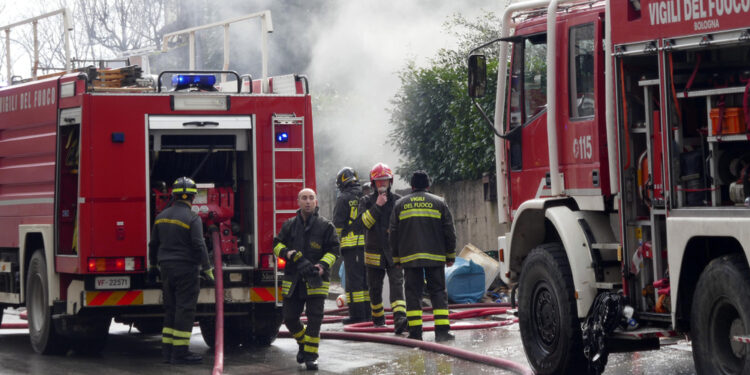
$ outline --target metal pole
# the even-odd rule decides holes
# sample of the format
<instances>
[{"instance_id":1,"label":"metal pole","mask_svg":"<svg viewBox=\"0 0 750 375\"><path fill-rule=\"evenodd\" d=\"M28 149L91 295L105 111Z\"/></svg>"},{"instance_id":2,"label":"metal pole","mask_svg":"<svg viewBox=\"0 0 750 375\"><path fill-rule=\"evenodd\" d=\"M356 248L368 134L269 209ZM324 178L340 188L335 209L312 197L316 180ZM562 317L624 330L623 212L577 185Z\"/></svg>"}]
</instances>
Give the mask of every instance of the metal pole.
<instances>
[{"instance_id":1,"label":"metal pole","mask_svg":"<svg viewBox=\"0 0 750 375\"><path fill-rule=\"evenodd\" d=\"M38 21L32 22L33 36L33 46L34 48L32 72L32 80L37 80L37 73L39 62L39 53L38 48L39 50L38 37Z\"/></svg>"},{"instance_id":2,"label":"metal pole","mask_svg":"<svg viewBox=\"0 0 750 375\"><path fill-rule=\"evenodd\" d=\"M7 78L6 76L7 84L10 85L12 81L11 57L10 52L10 30L8 27L6 30L5 28L6 38L6 62Z\"/></svg>"},{"instance_id":3,"label":"metal pole","mask_svg":"<svg viewBox=\"0 0 750 375\"><path fill-rule=\"evenodd\" d=\"M548 7L547 22L547 94L547 114L546 118L548 138L549 169L551 185L551 196L559 196L562 192L561 181L559 173L558 145L557 128L557 113L556 109L557 91L556 76L557 70L556 41L556 15L558 0L551 0Z\"/></svg>"},{"instance_id":4,"label":"metal pole","mask_svg":"<svg viewBox=\"0 0 750 375\"><path fill-rule=\"evenodd\" d=\"M71 72L72 66L71 62L70 43L70 31L72 29L69 17L70 16L66 8L63 8L63 14L62 12L63 17L64 29L64 45L66 61L65 62L65 68L66 72Z\"/></svg>"},{"instance_id":5,"label":"metal pole","mask_svg":"<svg viewBox=\"0 0 750 375\"><path fill-rule=\"evenodd\" d=\"M230 51L229 46L229 40L230 36L229 31L229 24L224 24L224 61L223 70L225 71L229 70ZM222 87L226 80L226 74L222 74Z\"/></svg>"},{"instance_id":6,"label":"metal pole","mask_svg":"<svg viewBox=\"0 0 750 375\"><path fill-rule=\"evenodd\" d=\"M267 81L268 73L267 55L268 41L268 29L266 21L266 15L262 16L261 29L262 38L261 45L262 67L261 82L262 88L261 92L267 92L268 88L268 79Z\"/></svg>"},{"instance_id":7,"label":"metal pole","mask_svg":"<svg viewBox=\"0 0 750 375\"><path fill-rule=\"evenodd\" d=\"M617 148L615 110L614 99L614 74L612 57L611 20L611 2L607 1L605 7L605 37L604 46L605 50L604 54L605 62L605 111L608 159L609 163L609 171L610 191L613 196L619 192L619 182L617 160Z\"/></svg>"},{"instance_id":8,"label":"metal pole","mask_svg":"<svg viewBox=\"0 0 750 375\"><path fill-rule=\"evenodd\" d=\"M195 70L195 32L194 31L189 33L189 70Z\"/></svg>"}]
</instances>

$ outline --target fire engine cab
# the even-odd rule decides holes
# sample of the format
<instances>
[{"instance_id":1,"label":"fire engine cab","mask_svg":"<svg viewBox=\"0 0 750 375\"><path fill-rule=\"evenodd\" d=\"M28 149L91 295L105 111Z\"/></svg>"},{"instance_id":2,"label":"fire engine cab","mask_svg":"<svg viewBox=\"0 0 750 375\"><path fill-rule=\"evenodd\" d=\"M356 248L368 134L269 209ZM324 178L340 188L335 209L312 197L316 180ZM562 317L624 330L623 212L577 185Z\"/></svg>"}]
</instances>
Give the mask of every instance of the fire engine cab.
<instances>
[{"instance_id":1,"label":"fire engine cab","mask_svg":"<svg viewBox=\"0 0 750 375\"><path fill-rule=\"evenodd\" d=\"M750 0L643 0L597 1L533 0L510 4L504 12L500 44L497 95L494 118L500 222L509 224L509 231L498 238L502 280L517 287L520 330L528 361L538 374L602 373L609 352L658 349L660 337L684 334L690 338L698 374L750 374L750 274L750 98ZM484 56L475 52L469 58L469 89L471 97L483 96L486 82Z\"/></svg>"},{"instance_id":2,"label":"fire engine cab","mask_svg":"<svg viewBox=\"0 0 750 375\"><path fill-rule=\"evenodd\" d=\"M283 221L295 214L297 192L304 187L315 187L311 101L305 76L289 75L257 80L231 72L164 72L155 80L142 76L139 67L131 66L117 70L89 69L0 88L0 308L26 306L32 347L39 353L55 353L71 348L86 351L100 351L112 320L132 324L144 333L161 332L162 299L160 281L147 279L148 243L155 216L169 204L171 185L179 176L190 176L199 184L192 210L202 218L209 253L221 252L224 279L225 345L269 344L275 339L281 323L279 277L282 265L276 263L271 244ZM213 346L215 322L214 291L211 285L202 285L196 314L206 343ZM219 241L211 241L209 235L218 230ZM229 81L216 83L225 74Z\"/></svg>"}]
</instances>

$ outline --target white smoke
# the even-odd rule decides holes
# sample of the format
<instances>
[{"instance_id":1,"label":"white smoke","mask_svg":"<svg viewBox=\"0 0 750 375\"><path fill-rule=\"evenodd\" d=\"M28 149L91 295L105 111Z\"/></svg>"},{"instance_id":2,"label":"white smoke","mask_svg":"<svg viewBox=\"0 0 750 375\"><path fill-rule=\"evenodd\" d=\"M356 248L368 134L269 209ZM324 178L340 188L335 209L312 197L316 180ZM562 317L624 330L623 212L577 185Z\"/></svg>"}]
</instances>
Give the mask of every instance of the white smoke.
<instances>
[{"instance_id":1,"label":"white smoke","mask_svg":"<svg viewBox=\"0 0 750 375\"><path fill-rule=\"evenodd\" d=\"M400 154L387 142L392 128L390 121L390 102L400 87L398 73L410 60L423 67L442 48L455 48L457 40L444 30L443 24L453 14L460 13L470 20L490 10L501 14L503 1L475 0L454 1L446 0L418 1L338 1L329 14L314 23L313 28L316 33L311 63L307 71L310 77L314 101L325 100L324 110L315 114L316 146L321 151L321 142L325 142L326 155L317 155L318 188L322 192L333 183L332 174L345 165L357 168L361 178L365 180L371 166L378 162L383 162L394 168L399 165ZM396 188L406 187L402 179L396 178ZM325 98L332 92L336 92L338 100ZM316 98L316 91L322 94Z\"/></svg>"}]
</instances>

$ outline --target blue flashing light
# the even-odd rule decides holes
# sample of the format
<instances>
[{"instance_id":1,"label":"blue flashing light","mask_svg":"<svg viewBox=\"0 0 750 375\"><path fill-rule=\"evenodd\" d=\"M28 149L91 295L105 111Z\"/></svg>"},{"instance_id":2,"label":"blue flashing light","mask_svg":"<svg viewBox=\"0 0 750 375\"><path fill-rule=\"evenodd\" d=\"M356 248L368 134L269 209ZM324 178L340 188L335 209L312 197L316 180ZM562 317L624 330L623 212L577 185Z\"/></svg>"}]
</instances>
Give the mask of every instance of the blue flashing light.
<instances>
[{"instance_id":1,"label":"blue flashing light","mask_svg":"<svg viewBox=\"0 0 750 375\"><path fill-rule=\"evenodd\" d=\"M199 75L191 74L189 75L176 75L172 76L172 86L176 87L195 86L214 86L216 82L216 77L213 75Z\"/></svg>"},{"instance_id":2,"label":"blue flashing light","mask_svg":"<svg viewBox=\"0 0 750 375\"><path fill-rule=\"evenodd\" d=\"M280 143L284 143L288 142L289 138L289 137L287 132L280 132L276 134L276 141Z\"/></svg>"}]
</instances>

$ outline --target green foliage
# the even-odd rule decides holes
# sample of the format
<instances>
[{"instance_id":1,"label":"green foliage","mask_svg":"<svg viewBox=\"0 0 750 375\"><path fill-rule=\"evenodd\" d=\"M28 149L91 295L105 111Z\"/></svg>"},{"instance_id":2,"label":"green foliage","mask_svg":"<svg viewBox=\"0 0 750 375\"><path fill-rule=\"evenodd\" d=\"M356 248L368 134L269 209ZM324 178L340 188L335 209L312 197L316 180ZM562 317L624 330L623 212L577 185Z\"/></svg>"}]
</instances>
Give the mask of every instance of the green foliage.
<instances>
[{"instance_id":1,"label":"green foliage","mask_svg":"<svg viewBox=\"0 0 750 375\"><path fill-rule=\"evenodd\" d=\"M458 15L444 25L459 39L458 48L454 50L443 50L425 67L419 67L412 61L400 72L401 88L392 101L391 118L394 129L391 134L391 142L403 156L401 166L395 169L398 175L407 180L415 169L423 169L429 173L434 182L444 182L480 178L483 172L494 171L494 145L493 134L468 96L468 72L466 59L471 48L499 35L499 22L491 12L475 21L471 22ZM488 82L486 95L478 100L491 119L494 115L494 101L497 78L497 49L486 49Z\"/></svg>"}]
</instances>

